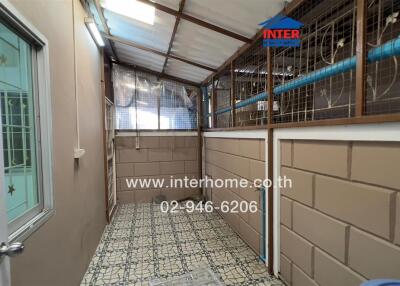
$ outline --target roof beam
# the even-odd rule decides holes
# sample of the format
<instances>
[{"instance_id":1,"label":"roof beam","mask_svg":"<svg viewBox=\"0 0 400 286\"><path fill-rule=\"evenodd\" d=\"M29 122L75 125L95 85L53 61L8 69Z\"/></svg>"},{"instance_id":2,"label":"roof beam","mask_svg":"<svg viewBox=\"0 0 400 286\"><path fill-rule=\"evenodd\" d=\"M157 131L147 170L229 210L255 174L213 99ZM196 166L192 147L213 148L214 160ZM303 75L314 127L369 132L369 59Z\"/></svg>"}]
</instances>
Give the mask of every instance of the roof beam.
<instances>
[{"instance_id":1,"label":"roof beam","mask_svg":"<svg viewBox=\"0 0 400 286\"><path fill-rule=\"evenodd\" d=\"M229 37L236 39L243 42L250 43L251 39L244 36L236 33L215 25L202 20L184 13L181 13L181 18L188 21L203 27L222 34ZM139 1L147 4L154 7L159 10L172 15L174 16L178 16L179 12L175 10L161 4L153 2L149 0L137 0Z\"/></svg>"},{"instance_id":2,"label":"roof beam","mask_svg":"<svg viewBox=\"0 0 400 286\"><path fill-rule=\"evenodd\" d=\"M112 41L120 43L129 46L148 52L159 55L165 57L167 57L167 53L157 50L153 48L147 47L129 40L123 39L122 38L109 35L102 33L103 37L104 37ZM214 72L216 71L216 69L187 59L181 57L173 54L169 52L168 57L191 65L207 70Z\"/></svg>"},{"instance_id":3,"label":"roof beam","mask_svg":"<svg viewBox=\"0 0 400 286\"><path fill-rule=\"evenodd\" d=\"M102 8L101 8L99 0L94 0L96 9L97 12L101 21L103 28L103 29L106 33L106 34L110 35L110 31L105 18L103 12ZM119 60L116 51L115 46L113 42L109 41L110 42L110 46L113 57L117 60Z\"/></svg>"},{"instance_id":4,"label":"roof beam","mask_svg":"<svg viewBox=\"0 0 400 286\"><path fill-rule=\"evenodd\" d=\"M167 53L162 70L161 74L162 74L166 71L165 70L168 60L173 44L177 30L185 4L185 0L181 0L179 6L179 13L176 17L176 19L171 37Z\"/></svg>"},{"instance_id":5,"label":"roof beam","mask_svg":"<svg viewBox=\"0 0 400 286\"><path fill-rule=\"evenodd\" d=\"M164 73L162 75L161 73L147 68L142 66L137 65L124 62L117 62L115 61L114 63L143 72L151 74L157 77L158 78L162 78L167 79L178 82L184 84L193 86L198 87L200 87L200 83L191 81L189 80L178 77Z\"/></svg>"}]
</instances>

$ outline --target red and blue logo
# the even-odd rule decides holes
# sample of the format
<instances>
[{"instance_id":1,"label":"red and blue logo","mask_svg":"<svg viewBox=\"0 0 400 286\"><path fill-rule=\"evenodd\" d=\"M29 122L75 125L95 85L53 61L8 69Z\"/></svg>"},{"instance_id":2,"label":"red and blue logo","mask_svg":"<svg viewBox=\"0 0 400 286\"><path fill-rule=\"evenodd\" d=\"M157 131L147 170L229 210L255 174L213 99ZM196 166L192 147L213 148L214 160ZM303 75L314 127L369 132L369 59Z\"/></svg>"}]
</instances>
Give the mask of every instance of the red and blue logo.
<instances>
[{"instance_id":1,"label":"red and blue logo","mask_svg":"<svg viewBox=\"0 0 400 286\"><path fill-rule=\"evenodd\" d=\"M279 14L274 17L259 24L259 25L264 27L263 36L263 47L299 47L301 40L301 32L300 28L304 25L302 23L282 14Z\"/></svg>"}]
</instances>

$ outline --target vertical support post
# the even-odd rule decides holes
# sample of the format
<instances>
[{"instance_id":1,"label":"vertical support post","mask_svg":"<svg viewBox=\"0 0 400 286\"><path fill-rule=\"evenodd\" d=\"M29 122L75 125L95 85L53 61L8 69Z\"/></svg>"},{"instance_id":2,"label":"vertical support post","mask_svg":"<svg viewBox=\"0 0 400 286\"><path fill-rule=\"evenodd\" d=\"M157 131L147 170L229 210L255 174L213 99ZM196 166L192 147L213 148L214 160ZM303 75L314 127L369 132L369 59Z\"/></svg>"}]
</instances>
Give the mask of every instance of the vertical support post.
<instances>
[{"instance_id":1,"label":"vertical support post","mask_svg":"<svg viewBox=\"0 0 400 286\"><path fill-rule=\"evenodd\" d=\"M216 128L217 126L217 118L215 113L217 106L217 101L216 99L217 93L215 85L215 80L213 75L212 80L212 92L211 96L212 112L212 124L211 128Z\"/></svg>"},{"instance_id":2,"label":"vertical support post","mask_svg":"<svg viewBox=\"0 0 400 286\"><path fill-rule=\"evenodd\" d=\"M160 119L160 101L161 103L160 93L157 93L157 108L158 124L157 129L160 130L160 122L161 124Z\"/></svg>"},{"instance_id":3,"label":"vertical support post","mask_svg":"<svg viewBox=\"0 0 400 286\"><path fill-rule=\"evenodd\" d=\"M199 179L203 178L202 177L202 136L201 131L202 133L203 119L203 107L202 103L203 93L203 89L199 88L199 93L197 97L197 127L198 151L197 155L198 159L198 171ZM200 190L203 195L202 189L200 186Z\"/></svg>"},{"instance_id":4,"label":"vertical support post","mask_svg":"<svg viewBox=\"0 0 400 286\"><path fill-rule=\"evenodd\" d=\"M231 61L231 97L232 117L231 115L232 122L231 127L235 127L236 125L236 103L235 105L236 99L236 93L235 95L236 88L236 84L235 80L236 80L235 72L234 61Z\"/></svg>"},{"instance_id":5,"label":"vertical support post","mask_svg":"<svg viewBox=\"0 0 400 286\"><path fill-rule=\"evenodd\" d=\"M105 65L104 60L105 56L104 51L103 49L101 52L101 66L100 64L101 72L101 97L102 107L103 129L103 159L104 169L105 203L105 211L107 223L110 223L111 219L110 209L108 197L108 165L107 150L107 146L106 135L107 131L106 124L107 126L106 117L106 100L105 77Z\"/></svg>"},{"instance_id":6,"label":"vertical support post","mask_svg":"<svg viewBox=\"0 0 400 286\"><path fill-rule=\"evenodd\" d=\"M273 182L273 129L271 126L273 123L273 104L274 100L273 91L273 80L272 57L272 50L269 46L267 49L267 89L266 91L268 95L268 121L267 125L268 139L268 146L267 150L268 158L267 166L268 172L268 177L271 182L270 186L268 188L268 204L267 208L268 218L268 271L270 275L273 275L274 270L273 267L273 263L274 259L273 254L274 250L273 245L273 223L274 225L273 208L274 191Z\"/></svg>"},{"instance_id":7,"label":"vertical support post","mask_svg":"<svg viewBox=\"0 0 400 286\"><path fill-rule=\"evenodd\" d=\"M366 90L365 86L366 82L367 55L366 34L366 28L367 6L367 1L363 0L357 0L357 8L356 23L357 27L356 40L357 40L356 47L356 58L357 62L356 71L356 90L355 109L355 113L356 117L360 117L364 115L365 111L365 102Z\"/></svg>"}]
</instances>

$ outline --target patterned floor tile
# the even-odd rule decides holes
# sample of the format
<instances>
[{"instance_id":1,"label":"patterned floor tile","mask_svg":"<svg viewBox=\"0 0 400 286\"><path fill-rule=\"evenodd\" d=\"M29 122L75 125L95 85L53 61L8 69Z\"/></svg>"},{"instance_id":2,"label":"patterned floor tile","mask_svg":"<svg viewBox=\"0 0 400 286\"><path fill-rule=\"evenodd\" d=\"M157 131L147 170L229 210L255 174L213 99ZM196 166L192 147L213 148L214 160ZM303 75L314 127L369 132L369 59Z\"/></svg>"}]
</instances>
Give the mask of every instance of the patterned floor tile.
<instances>
[{"instance_id":1,"label":"patterned floor tile","mask_svg":"<svg viewBox=\"0 0 400 286\"><path fill-rule=\"evenodd\" d=\"M283 285L279 280L268 275L265 265L260 262L258 257L226 223L218 213L189 213L182 211L176 214L167 214L160 212L160 205L146 204L128 204L120 206L111 224L107 226L80 286L109 285L121 286L142 285L149 285L149 281L156 279L166 280L181 276L191 271L203 268L211 269L220 280L226 285L251 286L262 286Z\"/></svg>"}]
</instances>

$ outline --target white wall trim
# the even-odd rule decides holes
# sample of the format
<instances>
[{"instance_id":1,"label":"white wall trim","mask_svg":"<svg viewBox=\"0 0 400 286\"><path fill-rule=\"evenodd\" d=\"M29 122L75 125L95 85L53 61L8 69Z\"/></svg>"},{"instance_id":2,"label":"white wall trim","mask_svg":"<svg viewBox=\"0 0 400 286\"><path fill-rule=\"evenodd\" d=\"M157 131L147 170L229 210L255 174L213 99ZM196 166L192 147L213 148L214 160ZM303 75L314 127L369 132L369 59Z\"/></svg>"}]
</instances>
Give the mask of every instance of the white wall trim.
<instances>
[{"instance_id":1,"label":"white wall trim","mask_svg":"<svg viewBox=\"0 0 400 286\"><path fill-rule=\"evenodd\" d=\"M138 132L140 137L152 137L159 136L159 137L166 136L173 136L177 137L182 136L196 136L198 135L197 131L169 131L165 130L167 131L138 131L140 132L132 131L117 131L116 134L117 137L136 137Z\"/></svg>"},{"instance_id":2,"label":"white wall trim","mask_svg":"<svg viewBox=\"0 0 400 286\"><path fill-rule=\"evenodd\" d=\"M245 130L241 131L227 131L207 132L203 132L203 137L212 138L225 138L256 139L267 139L267 134L268 136L267 130Z\"/></svg>"},{"instance_id":3,"label":"white wall trim","mask_svg":"<svg viewBox=\"0 0 400 286\"><path fill-rule=\"evenodd\" d=\"M340 126L318 127L290 128L274 129L274 134L273 143L274 153L273 164L274 182L277 182L277 180L280 175L280 140L318 140L325 141L329 140L342 141L373 141L400 142L400 123L380 123L382 124L350 125ZM279 231L280 221L280 189L275 186L274 193L274 250L274 273L277 277L280 269L280 235Z\"/></svg>"}]
</instances>

